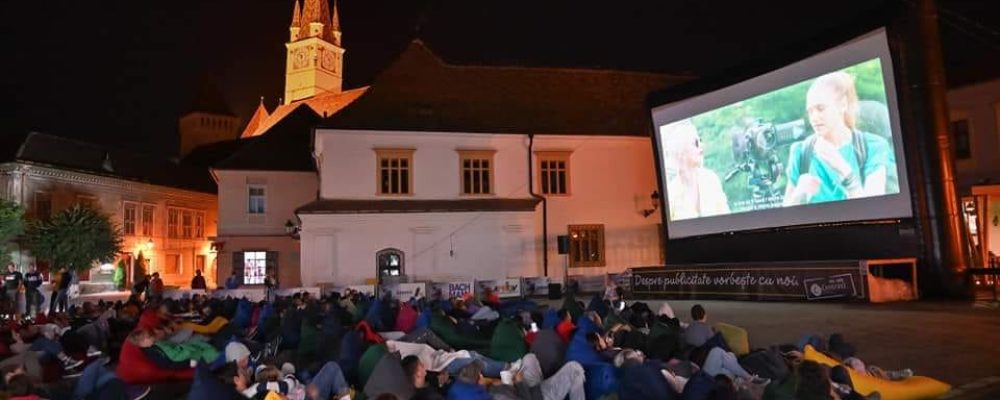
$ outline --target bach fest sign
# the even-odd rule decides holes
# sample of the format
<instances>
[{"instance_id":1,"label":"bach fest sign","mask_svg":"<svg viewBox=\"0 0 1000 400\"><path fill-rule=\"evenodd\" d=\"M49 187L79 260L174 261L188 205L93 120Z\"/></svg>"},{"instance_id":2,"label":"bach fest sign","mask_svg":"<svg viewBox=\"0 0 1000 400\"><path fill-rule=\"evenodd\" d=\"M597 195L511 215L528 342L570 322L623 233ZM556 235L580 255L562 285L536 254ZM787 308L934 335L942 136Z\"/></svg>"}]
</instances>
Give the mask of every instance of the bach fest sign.
<instances>
[{"instance_id":1,"label":"bach fest sign","mask_svg":"<svg viewBox=\"0 0 1000 400\"><path fill-rule=\"evenodd\" d=\"M841 298L848 299L858 297L857 283L861 282L859 268L855 266L842 268L758 268L736 269L724 267L705 267L698 269L660 269L656 271L634 271L632 291L636 294L655 295L711 295L723 297L756 297L793 300L815 300Z\"/></svg>"}]
</instances>

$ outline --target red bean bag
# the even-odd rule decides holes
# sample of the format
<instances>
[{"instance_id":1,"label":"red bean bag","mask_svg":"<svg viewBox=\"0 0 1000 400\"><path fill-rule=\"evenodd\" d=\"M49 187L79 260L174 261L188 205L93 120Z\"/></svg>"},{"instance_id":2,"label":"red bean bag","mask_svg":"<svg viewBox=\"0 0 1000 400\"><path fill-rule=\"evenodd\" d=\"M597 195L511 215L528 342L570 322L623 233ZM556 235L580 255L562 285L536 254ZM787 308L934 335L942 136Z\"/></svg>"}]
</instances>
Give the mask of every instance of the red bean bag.
<instances>
[{"instance_id":1,"label":"red bean bag","mask_svg":"<svg viewBox=\"0 0 1000 400\"><path fill-rule=\"evenodd\" d=\"M418 314L414 308L408 304L402 303L399 309L396 320L394 330L409 333L415 328Z\"/></svg>"},{"instance_id":2,"label":"red bean bag","mask_svg":"<svg viewBox=\"0 0 1000 400\"><path fill-rule=\"evenodd\" d=\"M122 346L116 373L121 380L128 384L151 384L176 380L189 380L193 379L194 369L190 368L172 370L160 368L146 358L141 349L129 341L125 341Z\"/></svg>"},{"instance_id":3,"label":"red bean bag","mask_svg":"<svg viewBox=\"0 0 1000 400\"><path fill-rule=\"evenodd\" d=\"M258 326L259 320L259 318L261 314L261 307L255 305L252 314L250 327L254 327Z\"/></svg>"},{"instance_id":4,"label":"red bean bag","mask_svg":"<svg viewBox=\"0 0 1000 400\"><path fill-rule=\"evenodd\" d=\"M157 313L155 309L150 308L142 312L138 322L137 327L139 329L150 331L160 328L162 326L162 322Z\"/></svg>"},{"instance_id":5,"label":"red bean bag","mask_svg":"<svg viewBox=\"0 0 1000 400\"><path fill-rule=\"evenodd\" d=\"M386 340L381 336L365 321L360 321L356 328L361 331L362 335L364 341L373 344L383 344Z\"/></svg>"}]
</instances>

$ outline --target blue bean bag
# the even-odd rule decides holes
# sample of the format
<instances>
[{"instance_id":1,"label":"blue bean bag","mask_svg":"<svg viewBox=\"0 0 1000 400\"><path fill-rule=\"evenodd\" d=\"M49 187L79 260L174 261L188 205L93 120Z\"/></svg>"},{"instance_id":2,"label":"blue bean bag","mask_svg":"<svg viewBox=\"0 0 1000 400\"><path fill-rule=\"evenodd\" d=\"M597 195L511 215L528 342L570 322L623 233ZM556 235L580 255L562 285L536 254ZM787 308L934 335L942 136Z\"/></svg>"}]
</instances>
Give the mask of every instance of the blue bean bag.
<instances>
[{"instance_id":1,"label":"blue bean bag","mask_svg":"<svg viewBox=\"0 0 1000 400\"><path fill-rule=\"evenodd\" d=\"M621 375L620 386L618 390L619 399L630 399L670 400L675 399L679 396L670 388L668 383L660 371L659 367L652 362L621 369Z\"/></svg>"},{"instance_id":2,"label":"blue bean bag","mask_svg":"<svg viewBox=\"0 0 1000 400\"><path fill-rule=\"evenodd\" d=\"M547 329L555 329L557 325L561 322L558 315L557 311L553 309L550 309L544 313L543 319L542 328Z\"/></svg>"},{"instance_id":3,"label":"blue bean bag","mask_svg":"<svg viewBox=\"0 0 1000 400\"><path fill-rule=\"evenodd\" d=\"M611 363L606 361L587 340L587 335L591 332L599 332L599 328L588 318L579 318L577 329L571 339L567 349L565 362L576 361L583 366L586 380L585 385L586 398L591 399L597 399L609 394L617 392L619 387L619 371Z\"/></svg>"},{"instance_id":4,"label":"blue bean bag","mask_svg":"<svg viewBox=\"0 0 1000 400\"><path fill-rule=\"evenodd\" d=\"M419 315L416 321L415 330L423 328L429 328L431 323L431 311L427 310L423 310Z\"/></svg>"},{"instance_id":5,"label":"blue bean bag","mask_svg":"<svg viewBox=\"0 0 1000 400\"><path fill-rule=\"evenodd\" d=\"M341 340L339 357L336 361L341 368L346 379L357 382L358 368L362 354L366 350L361 333L357 330L350 330L345 332Z\"/></svg>"},{"instance_id":6,"label":"blue bean bag","mask_svg":"<svg viewBox=\"0 0 1000 400\"><path fill-rule=\"evenodd\" d=\"M681 398L683 400L707 400L715 389L717 384L714 378L703 371L699 371L686 383Z\"/></svg>"},{"instance_id":7,"label":"blue bean bag","mask_svg":"<svg viewBox=\"0 0 1000 400\"><path fill-rule=\"evenodd\" d=\"M587 311L595 311L602 319L606 317L610 311L608 305L604 302L603 297L599 294L594 294L591 299L586 310Z\"/></svg>"},{"instance_id":8,"label":"blue bean bag","mask_svg":"<svg viewBox=\"0 0 1000 400\"><path fill-rule=\"evenodd\" d=\"M241 299L238 304L235 316L231 322L239 329L246 329L249 325L252 317L253 305L248 299Z\"/></svg>"},{"instance_id":9,"label":"blue bean bag","mask_svg":"<svg viewBox=\"0 0 1000 400\"><path fill-rule=\"evenodd\" d=\"M384 305L382 299L375 299L370 305L366 312L364 319L374 329L379 332L385 330L382 320L382 314Z\"/></svg>"}]
</instances>

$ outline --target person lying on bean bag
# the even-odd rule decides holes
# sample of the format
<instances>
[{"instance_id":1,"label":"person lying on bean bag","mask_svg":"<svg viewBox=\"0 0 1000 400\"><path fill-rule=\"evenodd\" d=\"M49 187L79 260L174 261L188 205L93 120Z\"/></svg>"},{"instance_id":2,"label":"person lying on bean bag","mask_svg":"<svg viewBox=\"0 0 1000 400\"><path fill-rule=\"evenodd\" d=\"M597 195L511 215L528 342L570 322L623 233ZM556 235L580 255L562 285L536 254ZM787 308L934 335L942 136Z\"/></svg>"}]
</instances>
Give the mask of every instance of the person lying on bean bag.
<instances>
[{"instance_id":1,"label":"person lying on bean bag","mask_svg":"<svg viewBox=\"0 0 1000 400\"><path fill-rule=\"evenodd\" d=\"M130 384L151 384L177 380L188 380L192 379L194 370L189 365L185 368L175 369L171 369L161 368L147 357L141 348L127 339L123 344L120 352L118 365L116 369L116 373L123 382Z\"/></svg>"},{"instance_id":2,"label":"person lying on bean bag","mask_svg":"<svg viewBox=\"0 0 1000 400\"><path fill-rule=\"evenodd\" d=\"M478 350L489 348L489 340L477 336L463 335L459 333L456 323L450 318L436 311L431 317L431 330L452 347L457 349Z\"/></svg>"}]
</instances>

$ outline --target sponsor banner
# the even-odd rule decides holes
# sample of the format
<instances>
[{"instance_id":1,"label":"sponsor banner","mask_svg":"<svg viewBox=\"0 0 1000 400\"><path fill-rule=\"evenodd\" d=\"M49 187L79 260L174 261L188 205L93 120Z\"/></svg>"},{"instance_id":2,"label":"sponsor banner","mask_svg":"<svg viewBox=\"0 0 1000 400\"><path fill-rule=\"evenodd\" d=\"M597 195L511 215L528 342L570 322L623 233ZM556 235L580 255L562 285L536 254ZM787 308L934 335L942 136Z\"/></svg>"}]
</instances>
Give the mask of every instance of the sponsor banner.
<instances>
[{"instance_id":1,"label":"sponsor banner","mask_svg":"<svg viewBox=\"0 0 1000 400\"><path fill-rule=\"evenodd\" d=\"M453 282L440 282L432 284L434 292L434 295L442 299L459 298L465 297L466 295L474 293L475 287L473 281L457 281Z\"/></svg>"},{"instance_id":2,"label":"sponsor banner","mask_svg":"<svg viewBox=\"0 0 1000 400\"><path fill-rule=\"evenodd\" d=\"M409 300L412 298L423 298L426 294L426 283L397 283L393 284L385 284L380 287L380 293L392 292L393 298L405 301Z\"/></svg>"},{"instance_id":3,"label":"sponsor banner","mask_svg":"<svg viewBox=\"0 0 1000 400\"><path fill-rule=\"evenodd\" d=\"M861 278L861 268L859 262L835 262L685 265L638 269L633 270L631 290L634 295L657 296L699 296L729 298L747 298L781 300L866 299Z\"/></svg>"},{"instance_id":4,"label":"sponsor banner","mask_svg":"<svg viewBox=\"0 0 1000 400\"><path fill-rule=\"evenodd\" d=\"M202 289L172 289L170 290L165 290L163 294L164 298L176 299L189 298L195 295L205 295L207 294L206 290Z\"/></svg>"},{"instance_id":5,"label":"sponsor banner","mask_svg":"<svg viewBox=\"0 0 1000 400\"><path fill-rule=\"evenodd\" d=\"M486 288L490 288L501 298L521 297L521 278L503 278L505 279L490 280L476 281L477 287L480 293Z\"/></svg>"},{"instance_id":6,"label":"sponsor banner","mask_svg":"<svg viewBox=\"0 0 1000 400\"><path fill-rule=\"evenodd\" d=\"M229 289L220 289L212 292L212 296L216 298L221 298L232 297L237 299L246 298L251 301L256 302L264 299L265 293L265 289L262 287L258 288L251 288Z\"/></svg>"},{"instance_id":7,"label":"sponsor banner","mask_svg":"<svg viewBox=\"0 0 1000 400\"><path fill-rule=\"evenodd\" d=\"M347 290L351 290L362 294L368 296L375 296L375 285L350 285L345 287L336 289L336 290L343 295Z\"/></svg>"},{"instance_id":8,"label":"sponsor banner","mask_svg":"<svg viewBox=\"0 0 1000 400\"><path fill-rule=\"evenodd\" d=\"M287 297L292 296L297 293L307 292L313 297L319 299L322 290L318 287L299 287L297 288L280 288L275 290L276 296Z\"/></svg>"},{"instance_id":9,"label":"sponsor banner","mask_svg":"<svg viewBox=\"0 0 1000 400\"><path fill-rule=\"evenodd\" d=\"M528 297L537 296L543 297L548 295L548 288L551 281L549 277L532 277L530 278L522 278L522 284L523 294Z\"/></svg>"},{"instance_id":10,"label":"sponsor banner","mask_svg":"<svg viewBox=\"0 0 1000 400\"><path fill-rule=\"evenodd\" d=\"M570 276L569 279L572 282L576 282L578 293L603 293L605 289L605 275L579 275L577 276Z\"/></svg>"},{"instance_id":11,"label":"sponsor banner","mask_svg":"<svg viewBox=\"0 0 1000 400\"><path fill-rule=\"evenodd\" d=\"M838 298L848 298L857 296L857 291L854 278L851 274L843 274L825 277L811 278L803 280L807 300L816 300Z\"/></svg>"}]
</instances>

